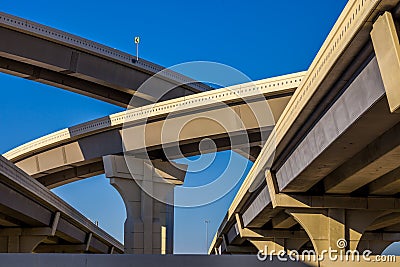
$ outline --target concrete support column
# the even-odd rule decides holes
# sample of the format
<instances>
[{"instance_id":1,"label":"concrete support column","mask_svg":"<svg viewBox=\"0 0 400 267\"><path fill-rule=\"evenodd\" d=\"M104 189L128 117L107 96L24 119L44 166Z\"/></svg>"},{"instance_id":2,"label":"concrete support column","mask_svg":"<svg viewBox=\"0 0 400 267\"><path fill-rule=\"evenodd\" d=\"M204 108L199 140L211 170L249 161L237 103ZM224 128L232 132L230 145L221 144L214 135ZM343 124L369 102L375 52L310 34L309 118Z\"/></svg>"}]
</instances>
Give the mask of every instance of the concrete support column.
<instances>
[{"instance_id":1,"label":"concrete support column","mask_svg":"<svg viewBox=\"0 0 400 267\"><path fill-rule=\"evenodd\" d=\"M127 215L124 227L124 239L125 253L132 254L173 254L173 233L174 211L172 204L174 196L174 187L183 183L170 176L155 169L149 161L135 158L129 158L129 169L124 157L120 156L107 156L103 158L106 175L110 179L110 183L115 187L122 197L125 204Z\"/></svg>"},{"instance_id":2,"label":"concrete support column","mask_svg":"<svg viewBox=\"0 0 400 267\"><path fill-rule=\"evenodd\" d=\"M329 251L329 249L345 252L348 249L353 250L357 249L361 238L368 226L378 217L382 215L382 211L353 210L339 209L294 209L285 211L293 217L304 228L313 244L315 252L320 255L323 250ZM341 243L339 240L346 241ZM346 247L341 246L345 243Z\"/></svg>"}]
</instances>

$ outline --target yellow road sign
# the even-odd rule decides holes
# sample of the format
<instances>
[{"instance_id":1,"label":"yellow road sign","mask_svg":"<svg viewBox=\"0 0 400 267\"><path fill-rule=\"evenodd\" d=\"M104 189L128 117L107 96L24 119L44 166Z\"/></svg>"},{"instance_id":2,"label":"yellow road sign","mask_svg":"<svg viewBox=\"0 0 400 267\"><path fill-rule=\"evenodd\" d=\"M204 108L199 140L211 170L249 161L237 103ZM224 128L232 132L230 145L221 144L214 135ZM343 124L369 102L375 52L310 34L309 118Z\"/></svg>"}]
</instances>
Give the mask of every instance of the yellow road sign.
<instances>
[{"instance_id":1,"label":"yellow road sign","mask_svg":"<svg viewBox=\"0 0 400 267\"><path fill-rule=\"evenodd\" d=\"M138 44L140 41L140 37L135 37L134 40L135 44Z\"/></svg>"}]
</instances>

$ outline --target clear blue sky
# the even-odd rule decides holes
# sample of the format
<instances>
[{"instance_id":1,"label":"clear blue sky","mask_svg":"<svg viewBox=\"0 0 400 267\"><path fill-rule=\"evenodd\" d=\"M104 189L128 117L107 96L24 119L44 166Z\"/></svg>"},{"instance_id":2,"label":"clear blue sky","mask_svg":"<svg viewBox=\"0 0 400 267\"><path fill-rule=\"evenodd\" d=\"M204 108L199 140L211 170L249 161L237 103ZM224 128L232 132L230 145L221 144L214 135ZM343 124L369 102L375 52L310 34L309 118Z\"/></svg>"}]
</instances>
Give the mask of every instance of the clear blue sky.
<instances>
[{"instance_id":1,"label":"clear blue sky","mask_svg":"<svg viewBox=\"0 0 400 267\"><path fill-rule=\"evenodd\" d=\"M300 71L307 69L347 1L343 0L261 1L216 0L196 1L104 1L83 0L58 1L37 0L33 1L0 1L0 10L81 36L127 52L134 53L133 36L141 35L140 56L166 67L194 60L213 61L231 66L241 71L254 80ZM0 73L0 84L2 95L0 99L1 110L0 153L31 140L63 128L121 111L118 107L52 87ZM123 223L126 216L122 200L103 175L58 188L54 191L91 219L99 221L100 225L121 241L123 234ZM175 252L180 253L204 253L206 249L205 219L210 220L208 236L211 240L237 190L237 185L234 190L218 201L206 206L195 208L177 208L175 214ZM201 173L186 176L185 186L189 186L210 183L228 163L230 152L218 153L212 166ZM236 174L241 171L233 169L225 175L241 181ZM232 155L236 161L248 163L236 155Z\"/></svg>"}]
</instances>

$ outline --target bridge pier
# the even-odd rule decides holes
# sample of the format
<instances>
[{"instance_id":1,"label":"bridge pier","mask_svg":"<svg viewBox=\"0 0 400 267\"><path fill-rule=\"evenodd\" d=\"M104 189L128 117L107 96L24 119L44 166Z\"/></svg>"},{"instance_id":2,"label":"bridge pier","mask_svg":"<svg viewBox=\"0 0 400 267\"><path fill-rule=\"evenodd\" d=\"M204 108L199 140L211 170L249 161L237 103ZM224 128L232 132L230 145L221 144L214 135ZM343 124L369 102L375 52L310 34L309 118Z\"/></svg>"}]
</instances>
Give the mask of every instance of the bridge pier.
<instances>
[{"instance_id":1,"label":"bridge pier","mask_svg":"<svg viewBox=\"0 0 400 267\"><path fill-rule=\"evenodd\" d=\"M173 203L174 193L174 186L182 184L182 182L164 173L160 173L152 166L151 162L142 159L130 158L129 169L123 156L107 156L103 158L106 176L110 179L110 183L117 189L124 201L127 214L127 218L124 225L124 243L125 253L132 254L173 254L173 249L174 206L169 203ZM158 199L152 198L153 193Z\"/></svg>"},{"instance_id":2,"label":"bridge pier","mask_svg":"<svg viewBox=\"0 0 400 267\"><path fill-rule=\"evenodd\" d=\"M287 209L286 212L292 216L306 231L314 247L314 249L317 255L321 255L322 251L336 250L345 253L346 250L354 250L359 249L360 240L368 227L374 221L383 213L382 211L354 210L346 209L331 208L327 209ZM341 243L348 243L341 246L340 240L346 241Z\"/></svg>"}]
</instances>

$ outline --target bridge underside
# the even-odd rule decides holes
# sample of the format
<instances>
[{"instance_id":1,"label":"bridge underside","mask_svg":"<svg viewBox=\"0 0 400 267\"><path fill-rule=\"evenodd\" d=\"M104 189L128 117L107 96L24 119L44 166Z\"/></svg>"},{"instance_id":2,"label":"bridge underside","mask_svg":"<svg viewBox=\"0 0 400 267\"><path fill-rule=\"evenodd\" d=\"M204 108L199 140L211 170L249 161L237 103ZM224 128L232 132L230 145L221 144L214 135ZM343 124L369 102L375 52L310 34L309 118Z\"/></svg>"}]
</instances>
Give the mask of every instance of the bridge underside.
<instances>
[{"instance_id":1,"label":"bridge underside","mask_svg":"<svg viewBox=\"0 0 400 267\"><path fill-rule=\"evenodd\" d=\"M15 166L0 156L0 253L29 253L33 252L38 253L122 253L122 245L99 228L74 209Z\"/></svg>"},{"instance_id":2,"label":"bridge underside","mask_svg":"<svg viewBox=\"0 0 400 267\"><path fill-rule=\"evenodd\" d=\"M128 218L125 223L125 253L172 253L172 245L173 213L170 204L166 205L159 201L153 201L138 185L144 178L156 190L167 187L167 183L158 183L163 179L176 181L182 183L186 173L183 168L177 168L170 160L207 153L231 149L251 160L256 159L266 138L270 135L274 125L288 102L293 92L300 82L304 72L282 76L208 92L190 97L183 97L161 103L123 112L66 129L33 141L9 152L7 156L19 167L49 189L82 179L105 173L111 183L119 192L124 200ZM133 157L138 169L148 171L129 175L130 169L119 173L117 166L126 165L124 154Z\"/></svg>"},{"instance_id":3,"label":"bridge underside","mask_svg":"<svg viewBox=\"0 0 400 267\"><path fill-rule=\"evenodd\" d=\"M104 173L102 158L108 155L124 155L124 149L137 158L148 159L152 160L154 166L170 174L179 176L179 170L174 170L168 160L217 151L232 149L253 160L257 157L264 140L271 132L274 120L261 122L256 117L247 115L237 122L232 119L232 112L239 114L250 114L259 110L263 110L264 101L247 104L241 104L228 108L224 105L212 110L199 111L195 114L185 114L164 121L160 120L150 121L145 125L138 125L109 128L104 131L74 140L73 138L65 144L56 144L54 147L27 157L13 160L18 166L47 187L52 188L71 182L83 179ZM277 119L289 100L290 96L285 95L280 97L267 100L274 116ZM165 130L169 127L175 128L172 132L165 138ZM201 141L205 138L211 139L207 144ZM132 136L123 140L122 136ZM144 135L147 138L136 138ZM177 128L182 127L178 132Z\"/></svg>"},{"instance_id":4,"label":"bridge underside","mask_svg":"<svg viewBox=\"0 0 400 267\"><path fill-rule=\"evenodd\" d=\"M135 180L149 178L154 186L158 171L182 181L185 173L174 170L167 161L180 155L189 156L215 150L211 145L201 151L199 147L202 139L211 138L218 150L233 149L257 159L249 176L252 180L246 180L218 232L213 244L214 252L235 254L254 253L267 247L272 250L301 251L313 249L320 255L324 250L333 249L341 252L370 249L373 254L380 254L391 242L400 241L400 120L400 78L400 54L399 29L400 7L394 8L398 1L392 0L373 1L355 0L349 2L340 22L309 71L307 78L291 100L281 118L282 109L288 103L290 96L286 95L267 100L275 103L274 118L284 121L277 126L278 145L274 155L262 153L271 147L270 137L266 143L262 136L270 136L273 125L260 125L245 115L246 105L238 104L231 108L244 120L245 127L234 127L227 131L210 120L199 120L178 133L179 137L166 140L160 138L165 121L175 121L176 125L211 112L215 118L223 117L228 124L233 121L223 110L203 110L199 113L150 121L147 125L132 125L128 132L133 137L143 135L144 130L148 131L143 144L134 139L122 146L123 126L113 126L60 143L54 143L13 159L17 165L49 188L109 171L108 177L123 196L129 216L125 225L126 235L130 237L126 251L130 253L151 253L155 251L152 242L146 242L156 236L156 249L172 252L170 243L168 249L158 223L153 229L153 221L163 220L165 225L171 215L169 208L148 200L134 184ZM130 84L140 85L147 76L141 72L132 79L132 69L112 61L105 62L103 58L53 43L45 44L51 49L45 53L39 47L49 41L30 36L26 41L32 42L33 52L28 55L22 46L3 45L0 50L0 68L5 72L40 81L85 94L123 106L135 90ZM118 173L115 162L123 163L123 146L135 157L140 174L124 176L128 171ZM21 42L27 38L23 33L0 27L0 33ZM6 215L12 211L7 210L0 219L2 226L17 224L19 219ZM243 137L249 139L250 151L243 152ZM256 166L261 161L273 161L272 168ZM92 64L105 66L94 74L90 68ZM53 54L61 54L60 62L46 62L55 58ZM155 168L145 168L147 155ZM186 87L169 97L186 94ZM117 69L123 77L117 77L111 69ZM46 248L51 245L45 242L36 249ZM145 210L151 211L151 215L143 216ZM146 99L137 105L149 103ZM118 86L116 79L122 79ZM256 181L260 186L254 187Z\"/></svg>"},{"instance_id":5,"label":"bridge underside","mask_svg":"<svg viewBox=\"0 0 400 267\"><path fill-rule=\"evenodd\" d=\"M362 252L367 249L378 255L393 242L400 241L400 142L400 116L398 112L400 80L400 45L398 31L399 8L394 8L391 13L386 12L376 19L367 32L372 34L370 39L366 34L363 42L352 43L349 47L358 46L358 50L331 86L325 95L318 100L311 100L309 105L314 106L303 109L310 114L307 119L291 128L278 146L271 169L265 170L251 176L253 182L258 180L262 181L261 186L251 192L245 180L244 188L240 189L236 206L232 206L221 226L212 245L212 252L233 254L250 253L262 250L267 246L269 250L302 251L312 249L319 255L325 250L331 249L344 252L357 249ZM337 240L344 240L345 244L341 248ZM328 77L320 88L329 84ZM341 59L338 64L345 64L345 59Z\"/></svg>"}]
</instances>

